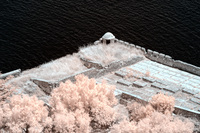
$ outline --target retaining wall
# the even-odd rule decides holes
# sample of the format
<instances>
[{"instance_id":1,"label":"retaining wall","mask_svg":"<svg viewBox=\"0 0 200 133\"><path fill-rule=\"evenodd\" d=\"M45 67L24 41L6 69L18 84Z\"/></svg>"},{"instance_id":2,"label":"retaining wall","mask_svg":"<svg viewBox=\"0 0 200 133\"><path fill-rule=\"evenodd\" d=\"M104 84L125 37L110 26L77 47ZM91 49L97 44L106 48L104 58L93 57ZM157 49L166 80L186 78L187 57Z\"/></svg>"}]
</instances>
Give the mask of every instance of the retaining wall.
<instances>
[{"instance_id":1,"label":"retaining wall","mask_svg":"<svg viewBox=\"0 0 200 133\"><path fill-rule=\"evenodd\" d=\"M179 106L175 106L174 109L173 113L177 115L181 115L185 117L189 117L197 119L200 119L200 112L195 111L185 108ZM137 102L143 104L141 105L146 105L150 102L148 101L147 101L136 95L134 95L130 93L126 92L122 92L120 102L122 104L128 105L126 104L132 100L133 100Z\"/></svg>"},{"instance_id":2,"label":"retaining wall","mask_svg":"<svg viewBox=\"0 0 200 133\"><path fill-rule=\"evenodd\" d=\"M118 44L119 43L132 47L134 47L144 52L145 57L151 60L168 66L180 69L181 70L186 71L193 74L200 76L200 67L195 66L191 64L178 60L176 60L172 59L172 57L168 55L162 54L164 53L159 53L159 52L148 49L146 49L143 47L136 45L120 40L118 40Z\"/></svg>"},{"instance_id":3,"label":"retaining wall","mask_svg":"<svg viewBox=\"0 0 200 133\"><path fill-rule=\"evenodd\" d=\"M123 61L121 60L113 62L108 65L103 67L102 65L99 63L88 61L84 59L83 61L87 64L89 63L91 65L88 65L93 67L83 71L82 71L73 75L68 76L55 82L49 82L51 81L41 79L33 78L30 80L32 81L40 87L45 93L50 94L51 92L54 88L58 87L61 82L65 82L67 80L75 81L75 76L80 74L84 74L84 75L89 77L90 78L97 78L104 75L109 72L111 72L122 67L139 62L139 61L143 60L143 57L133 57L135 58L130 58L126 60ZM101 66L102 66L102 67L98 67Z\"/></svg>"},{"instance_id":4,"label":"retaining wall","mask_svg":"<svg viewBox=\"0 0 200 133\"><path fill-rule=\"evenodd\" d=\"M0 79L4 79L7 78L7 77L12 75L13 76L19 76L21 73L21 69L16 69L18 70L14 70L0 75Z\"/></svg>"}]
</instances>

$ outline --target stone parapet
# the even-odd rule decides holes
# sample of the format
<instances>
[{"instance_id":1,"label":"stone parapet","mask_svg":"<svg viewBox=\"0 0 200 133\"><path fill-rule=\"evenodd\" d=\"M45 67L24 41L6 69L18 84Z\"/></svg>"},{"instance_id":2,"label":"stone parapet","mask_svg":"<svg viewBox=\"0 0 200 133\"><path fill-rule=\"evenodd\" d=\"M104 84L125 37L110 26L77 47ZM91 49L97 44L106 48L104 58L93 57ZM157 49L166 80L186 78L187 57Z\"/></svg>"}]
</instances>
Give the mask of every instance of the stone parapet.
<instances>
[{"instance_id":1,"label":"stone parapet","mask_svg":"<svg viewBox=\"0 0 200 133\"><path fill-rule=\"evenodd\" d=\"M146 49L143 47L133 44L120 40L119 40L116 42L132 47L134 47L140 50L144 53L145 57L151 60L168 66L176 68L181 70L186 71L193 74L200 76L200 67L195 66L191 64L178 60L176 60L172 59L172 57L168 55L166 55L162 53L156 52L158 51L153 51L149 49Z\"/></svg>"},{"instance_id":2,"label":"stone parapet","mask_svg":"<svg viewBox=\"0 0 200 133\"><path fill-rule=\"evenodd\" d=\"M12 71L2 74L0 74L0 79L4 79L8 77L9 76L19 76L21 72L21 69L17 69L17 70Z\"/></svg>"},{"instance_id":3,"label":"stone parapet","mask_svg":"<svg viewBox=\"0 0 200 133\"><path fill-rule=\"evenodd\" d=\"M101 63L96 63L89 61L90 65L93 67L88 69L84 71L82 71L77 73L66 77L55 82L51 82L46 80L34 78L30 80L32 81L39 86L42 90L48 94L50 94L53 88L54 88L58 87L61 82L64 82L68 80L75 81L75 76L80 74L84 74L84 75L89 77L90 78L97 78L102 76L106 74L107 73L111 72L123 67L136 63L144 59L142 58L144 57L133 57L135 58L130 58L126 60L120 60L112 62L110 64L103 67L98 67L103 65L99 64ZM87 65L87 60L85 60L84 61Z\"/></svg>"}]
</instances>

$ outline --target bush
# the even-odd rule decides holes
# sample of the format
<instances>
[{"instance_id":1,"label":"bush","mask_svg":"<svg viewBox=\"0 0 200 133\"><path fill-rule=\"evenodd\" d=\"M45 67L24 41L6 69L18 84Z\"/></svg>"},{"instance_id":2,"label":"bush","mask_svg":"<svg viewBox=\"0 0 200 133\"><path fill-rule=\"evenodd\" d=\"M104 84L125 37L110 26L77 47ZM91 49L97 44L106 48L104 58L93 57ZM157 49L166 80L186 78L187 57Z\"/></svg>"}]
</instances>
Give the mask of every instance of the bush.
<instances>
[{"instance_id":1,"label":"bush","mask_svg":"<svg viewBox=\"0 0 200 133\"><path fill-rule=\"evenodd\" d=\"M58 114L67 115L69 111L71 114L69 120L66 120L65 123L69 123L70 122L67 122L71 120L72 125L69 126L73 127L69 130L71 131L77 131L75 130L71 130L77 127L77 124L81 124L81 120L83 117L85 119L82 121L91 121L93 127L106 127L110 125L111 125L115 118L115 110L111 107L117 103L117 101L114 94L115 87L113 86L108 85L104 82L100 84L96 84L96 80L94 79L87 79L89 78L83 75L79 75L75 77L76 81L77 82L73 83L70 81L66 81L65 83L61 83L59 87L53 90L52 95L51 93L52 97L50 100L50 105L52 106L52 110L51 113L53 117L54 125L58 125L56 119ZM77 112L75 111L79 110L82 112L80 118L76 118L72 112ZM89 129L90 123L86 122L84 126L85 126L84 129ZM62 131L66 129L57 128L56 126L55 130ZM77 123L77 119L79 119L80 121L78 122ZM74 127L74 123L76 123L75 127ZM90 119L88 118L91 117Z\"/></svg>"},{"instance_id":2,"label":"bush","mask_svg":"<svg viewBox=\"0 0 200 133\"><path fill-rule=\"evenodd\" d=\"M44 105L43 101L40 100L35 96L30 97L26 95L16 95L12 97L11 96L10 103L3 105L3 111L0 111L2 114L0 115L4 117L3 118L2 123L3 121L2 127L3 125L6 129L7 130L11 132L17 132L21 133L23 131L21 130L32 132L41 132L46 125L45 122L51 118L48 118L48 111Z\"/></svg>"},{"instance_id":3,"label":"bush","mask_svg":"<svg viewBox=\"0 0 200 133\"><path fill-rule=\"evenodd\" d=\"M166 115L159 112L153 112L152 115L142 119L138 122L130 121L125 120L118 124L114 125L111 131L111 133L150 133L192 133L194 128L194 124L188 121L181 121L181 120L177 118L173 118L172 116Z\"/></svg>"},{"instance_id":4,"label":"bush","mask_svg":"<svg viewBox=\"0 0 200 133\"><path fill-rule=\"evenodd\" d=\"M154 96L153 95L152 99L148 105L144 106L140 104L136 103L129 104L127 108L128 108L130 115L130 121L126 120L125 120L118 124L113 125L111 132L112 133L120 132L121 133L172 133L192 133L194 128L194 124L191 122L186 120L184 121L181 120L172 116L172 112L174 109L174 98L163 94L158 94Z\"/></svg>"},{"instance_id":5,"label":"bush","mask_svg":"<svg viewBox=\"0 0 200 133\"><path fill-rule=\"evenodd\" d=\"M137 103L130 104L127 108L128 108L130 120L124 118L119 121L116 118L118 109L113 108L117 101L114 94L115 87L106 84L105 82L97 84L95 79L90 79L83 75L79 75L74 78L76 79L75 83L68 81L61 83L59 87L53 90L49 104L49 108L45 107L43 101L39 100L36 96L18 95L11 96L13 95L11 93L7 93L10 98L0 106L0 128L10 132L22 133L22 131L33 133L43 132L48 133L56 132L57 133L63 132L68 133L88 133L92 131L91 129L103 128L108 129L112 126L111 133L119 132L124 133L192 133L194 128L194 124L188 121L183 121L172 116L172 112L174 109L174 98L160 94L153 96L149 104L145 106ZM1 81L1 86L3 91L9 92L10 88L5 88L5 81ZM113 124L119 122L119 124Z\"/></svg>"},{"instance_id":6,"label":"bush","mask_svg":"<svg viewBox=\"0 0 200 133\"><path fill-rule=\"evenodd\" d=\"M153 108L159 112L166 114L172 114L173 110L174 112L175 98L171 96L167 96L161 93L159 94L158 94L152 97L151 101L150 99L150 104L151 104Z\"/></svg>"},{"instance_id":7,"label":"bush","mask_svg":"<svg viewBox=\"0 0 200 133\"><path fill-rule=\"evenodd\" d=\"M10 76L8 77L4 80L5 79L0 79L0 106L1 106L6 103L4 102L7 100L8 101L11 95L12 95L16 88L11 86L12 85L8 85L5 83L14 77Z\"/></svg>"}]
</instances>

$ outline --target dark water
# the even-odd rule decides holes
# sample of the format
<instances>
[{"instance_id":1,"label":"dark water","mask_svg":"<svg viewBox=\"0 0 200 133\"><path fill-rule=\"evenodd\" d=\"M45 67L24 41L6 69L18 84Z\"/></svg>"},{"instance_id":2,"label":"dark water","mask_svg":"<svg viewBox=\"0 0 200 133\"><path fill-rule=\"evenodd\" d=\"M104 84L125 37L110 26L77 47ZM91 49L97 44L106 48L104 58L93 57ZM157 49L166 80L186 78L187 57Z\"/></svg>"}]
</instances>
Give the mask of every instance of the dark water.
<instances>
[{"instance_id":1,"label":"dark water","mask_svg":"<svg viewBox=\"0 0 200 133\"><path fill-rule=\"evenodd\" d=\"M93 42L101 37L105 32L110 31L119 39L137 44L156 51L170 55L175 59L178 59L195 65L200 66L200 1L177 0L172 1L152 0L127 0L125 1L115 0L43 0L39 1L33 0L0 0L0 71L5 72L20 68L23 70L28 69L49 61L77 51L80 46L86 45L90 42Z\"/></svg>"}]
</instances>

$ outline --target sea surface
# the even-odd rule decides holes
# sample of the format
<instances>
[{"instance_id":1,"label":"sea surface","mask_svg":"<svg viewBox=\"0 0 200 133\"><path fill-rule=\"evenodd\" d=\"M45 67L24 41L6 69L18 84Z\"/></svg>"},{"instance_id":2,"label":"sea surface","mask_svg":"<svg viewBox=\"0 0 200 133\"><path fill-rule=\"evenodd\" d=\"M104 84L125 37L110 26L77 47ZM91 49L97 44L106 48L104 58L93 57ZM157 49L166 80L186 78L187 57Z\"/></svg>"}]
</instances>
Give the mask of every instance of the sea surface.
<instances>
[{"instance_id":1,"label":"sea surface","mask_svg":"<svg viewBox=\"0 0 200 133\"><path fill-rule=\"evenodd\" d=\"M176 0L172 1L168 0L127 0L123 1L117 0L39 0L0 0L0 71L5 72L20 68L23 70L29 69L58 58L78 51L78 47L87 45L99 39L105 32L110 31L119 39L133 43L137 45L163 53L171 56L175 59L187 62L200 67L200 0Z\"/></svg>"}]
</instances>

